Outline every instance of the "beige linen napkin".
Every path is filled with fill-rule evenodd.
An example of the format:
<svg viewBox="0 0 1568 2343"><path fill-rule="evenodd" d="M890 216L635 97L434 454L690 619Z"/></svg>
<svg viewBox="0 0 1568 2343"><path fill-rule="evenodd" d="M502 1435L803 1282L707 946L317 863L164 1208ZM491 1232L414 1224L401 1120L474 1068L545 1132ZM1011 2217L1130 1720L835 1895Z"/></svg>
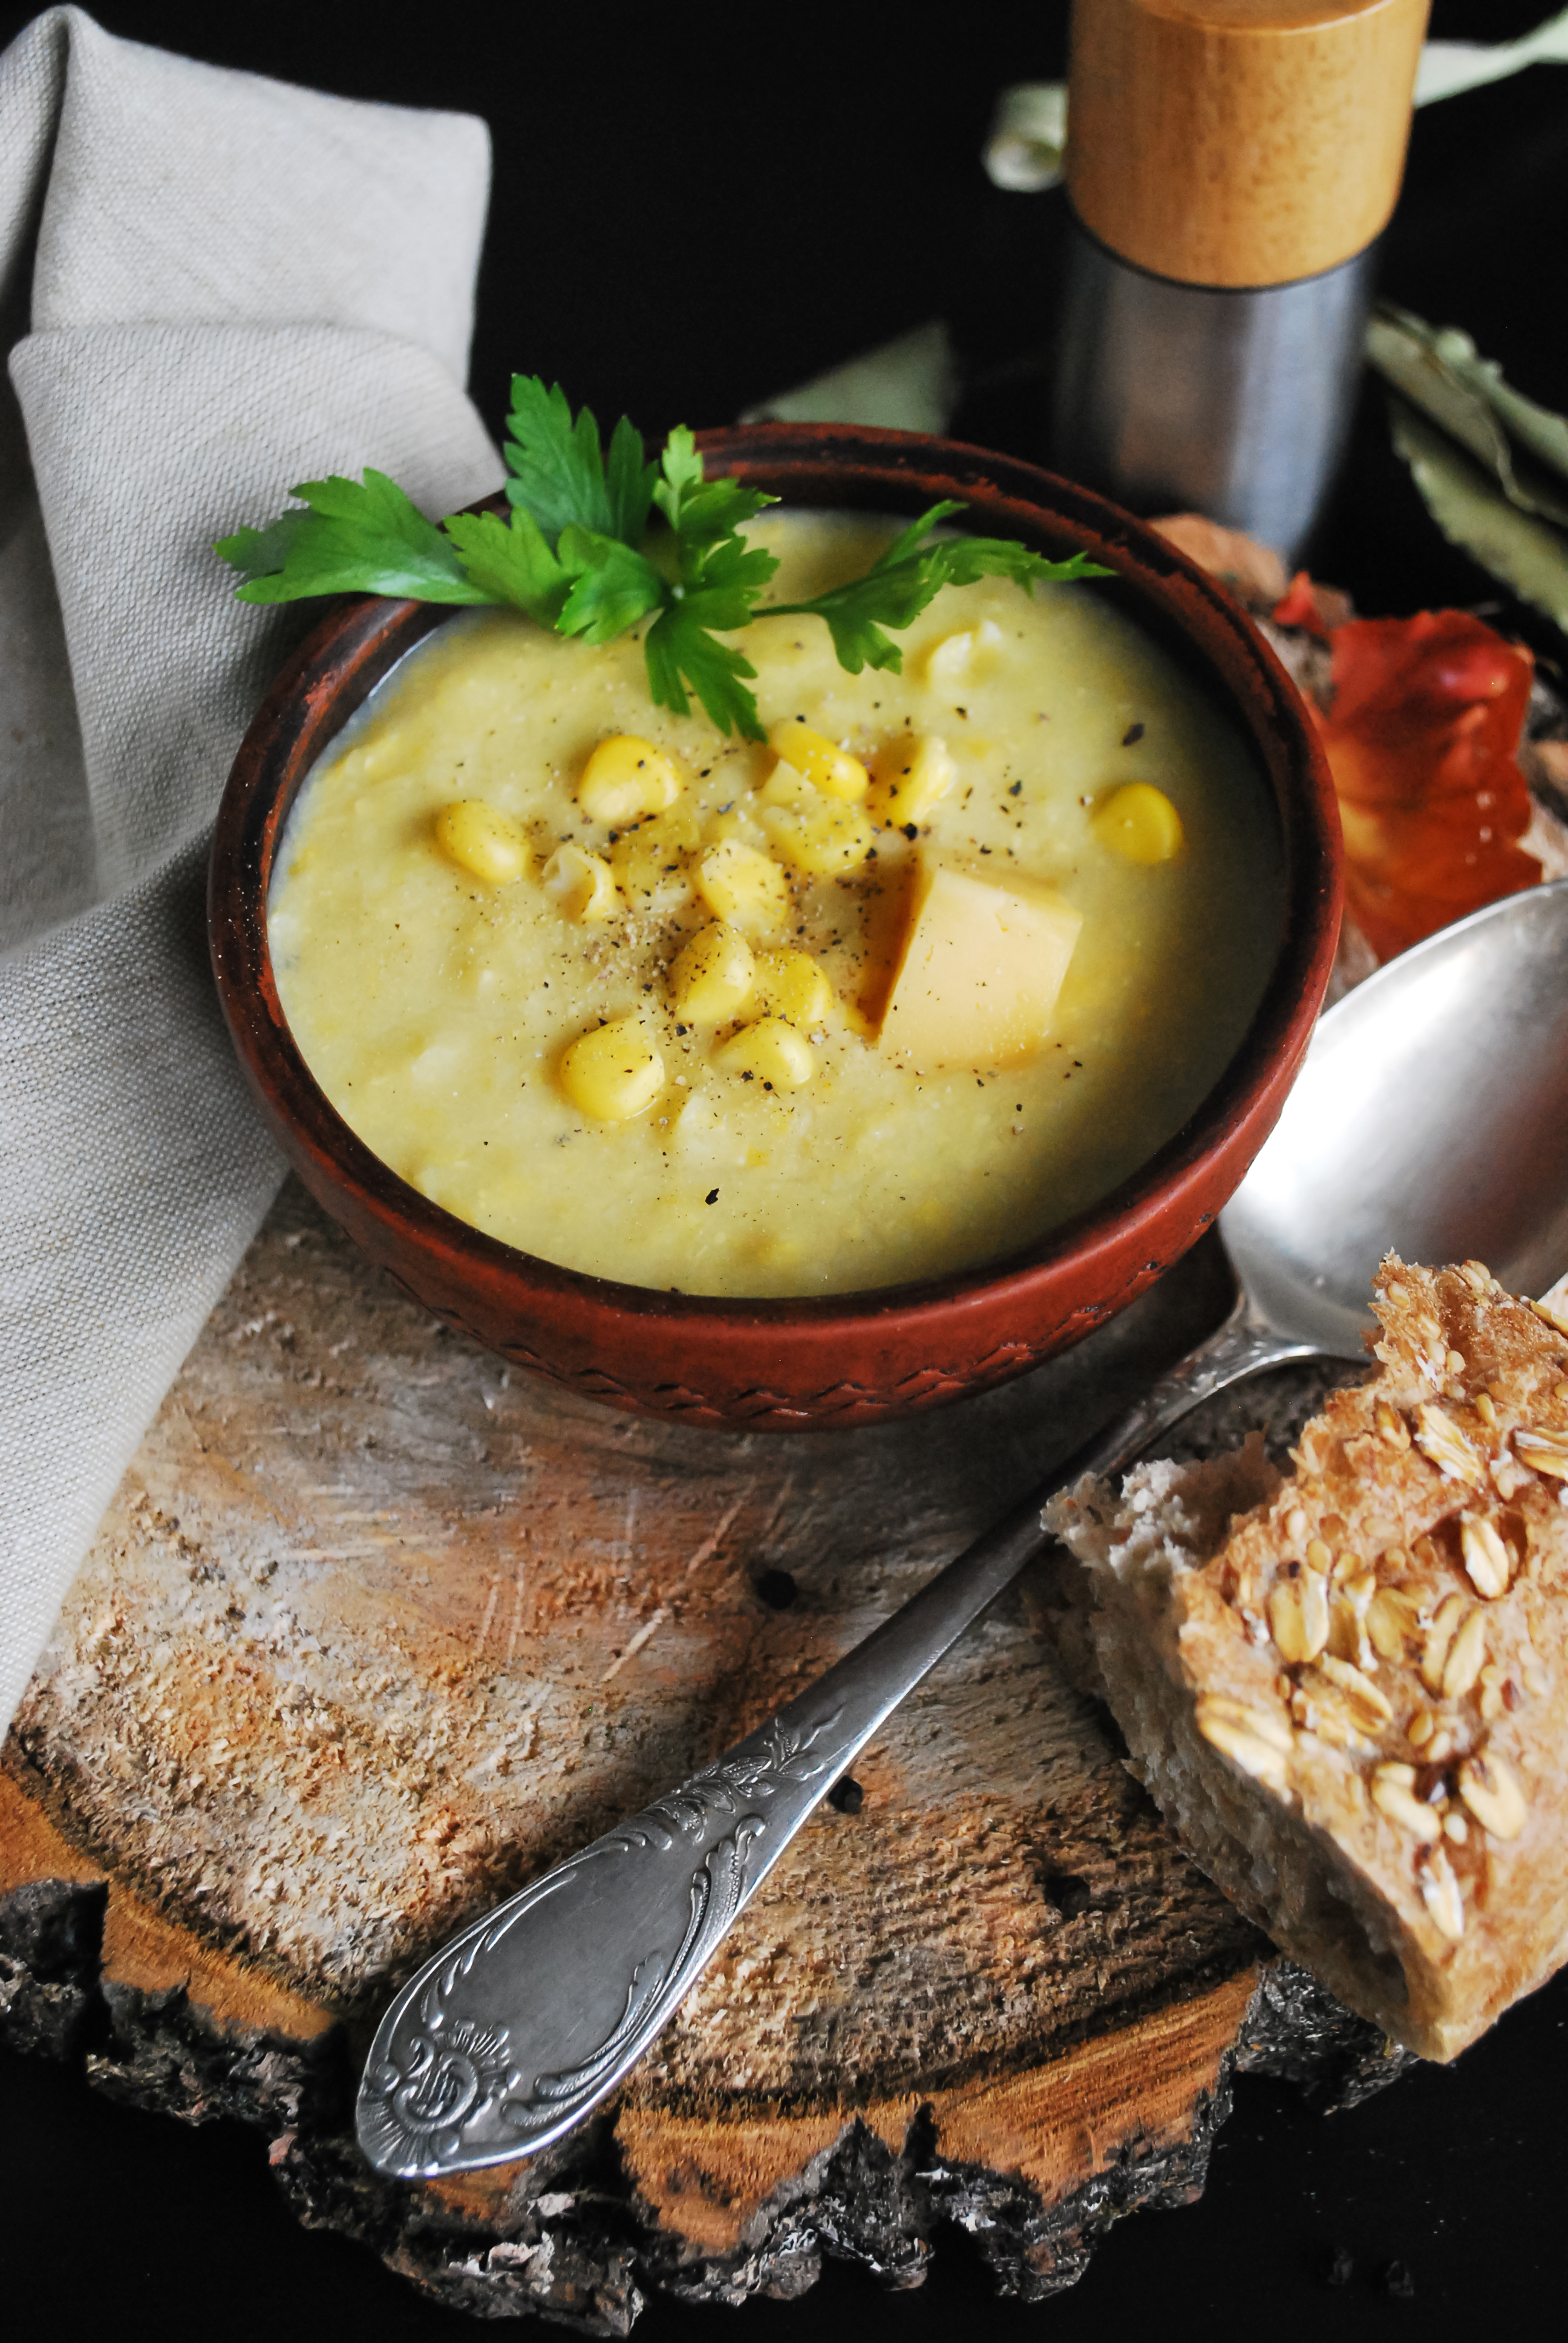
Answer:
<svg viewBox="0 0 1568 2343"><path fill-rule="evenodd" d="M232 758L260 695L309 614L239 606L209 543L238 524L270 518L292 481L377 464L436 514L494 489L502 466L463 389L488 176L488 135L477 120L342 101L112 39L75 7L41 15L0 57L0 317L13 390L0 385L0 1724L11 1715L60 1601L142 1432L257 1224L282 1171L240 1084L206 970L203 903L206 835Z"/></svg>

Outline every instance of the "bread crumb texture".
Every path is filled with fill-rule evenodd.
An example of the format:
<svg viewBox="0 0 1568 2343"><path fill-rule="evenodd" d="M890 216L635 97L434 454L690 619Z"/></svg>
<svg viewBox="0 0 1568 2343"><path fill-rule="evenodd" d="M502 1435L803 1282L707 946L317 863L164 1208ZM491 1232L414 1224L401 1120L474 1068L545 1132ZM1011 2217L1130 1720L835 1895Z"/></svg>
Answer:
<svg viewBox="0 0 1568 2343"><path fill-rule="evenodd" d="M1090 1481L1054 1503L1046 1519L1086 1565L1092 1605L1088 1624L1109 1702L1128 1739L1132 1765L1201 1865L1283 1948L1396 2042L1431 2059L1448 2060L1568 1956L1568 1325L1550 1309L1509 1296L1478 1262L1432 1272L1387 1257L1374 1293L1380 1370L1364 1386L1337 1392L1303 1430L1292 1478L1280 1480L1254 1439L1241 1454L1194 1466L1152 1463L1131 1473L1119 1496Z"/></svg>

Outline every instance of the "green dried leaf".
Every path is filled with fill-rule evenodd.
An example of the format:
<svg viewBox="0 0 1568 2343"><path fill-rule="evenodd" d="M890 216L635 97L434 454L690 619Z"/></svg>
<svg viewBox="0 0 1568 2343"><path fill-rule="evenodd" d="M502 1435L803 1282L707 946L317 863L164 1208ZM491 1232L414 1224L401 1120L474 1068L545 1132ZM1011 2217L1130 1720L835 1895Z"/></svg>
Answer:
<svg viewBox="0 0 1568 2343"><path fill-rule="evenodd" d="M1556 480L1542 471L1542 462L1560 468L1568 477L1568 424L1511 390L1495 363L1480 359L1471 338L1455 328L1434 329L1417 316L1384 302L1368 325L1366 356L1392 388L1439 425L1492 474L1505 496L1518 508L1568 527L1568 501ZM1518 421L1524 427L1515 430L1520 447L1511 445L1509 434Z"/></svg>
<svg viewBox="0 0 1568 2343"><path fill-rule="evenodd" d="M1568 419L1532 401L1508 385L1497 362L1481 358L1471 337L1456 328L1444 328L1436 335L1432 347L1450 371L1482 392L1519 445L1540 461L1568 479Z"/></svg>
<svg viewBox="0 0 1568 2343"><path fill-rule="evenodd" d="M1396 397L1389 400L1394 447L1409 464L1418 489L1442 531L1518 595L1543 611L1568 632L1568 536L1549 522L1513 505L1482 468L1411 406Z"/></svg>

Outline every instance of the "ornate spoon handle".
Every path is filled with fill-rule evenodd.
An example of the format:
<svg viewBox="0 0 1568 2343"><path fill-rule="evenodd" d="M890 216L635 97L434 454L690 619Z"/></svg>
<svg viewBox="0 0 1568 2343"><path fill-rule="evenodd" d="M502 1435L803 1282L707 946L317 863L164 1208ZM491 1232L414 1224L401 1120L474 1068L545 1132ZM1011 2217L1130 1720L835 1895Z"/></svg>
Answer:
<svg viewBox="0 0 1568 2343"><path fill-rule="evenodd" d="M901 1700L1045 1541L1039 1516L1045 1499L1085 1472L1111 1473L1211 1392L1288 1357L1312 1354L1246 1327L1241 1312L1116 1423L1060 1468L1013 1516L981 1538L800 1695L712 1764L467 1927L402 1988L377 2031L357 2101L357 2137L373 2165L410 2179L475 2168L535 2153L558 2137L612 2090L676 2010L733 1921L821 1799Z"/></svg>

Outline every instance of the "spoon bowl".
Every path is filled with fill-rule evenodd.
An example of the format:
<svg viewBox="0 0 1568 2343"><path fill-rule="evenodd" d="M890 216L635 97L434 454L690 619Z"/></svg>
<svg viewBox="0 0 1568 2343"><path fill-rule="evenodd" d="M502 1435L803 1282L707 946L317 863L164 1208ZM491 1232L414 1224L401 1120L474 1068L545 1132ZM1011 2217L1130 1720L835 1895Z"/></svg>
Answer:
<svg viewBox="0 0 1568 2343"><path fill-rule="evenodd" d="M1384 1252L1430 1263L1479 1257L1512 1292L1541 1293L1568 1264L1568 880L1560 880L1490 904L1389 962L1322 1018L1280 1121L1219 1221L1227 1251L1249 1301L1252 1323L1332 1356L1360 1359L1372 1322L1366 1298Z"/></svg>

